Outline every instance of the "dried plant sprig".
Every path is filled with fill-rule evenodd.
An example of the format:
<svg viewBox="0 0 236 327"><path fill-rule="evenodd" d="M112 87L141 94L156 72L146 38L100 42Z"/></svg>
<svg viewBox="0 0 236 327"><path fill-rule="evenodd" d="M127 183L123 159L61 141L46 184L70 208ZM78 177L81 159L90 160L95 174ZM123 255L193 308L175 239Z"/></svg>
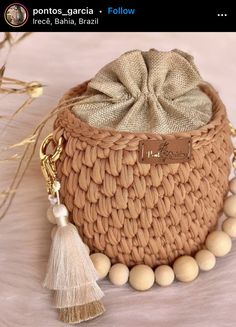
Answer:
<svg viewBox="0 0 236 327"><path fill-rule="evenodd" d="M7 43L10 47L12 45L12 41L13 37L11 33L10 32L6 32L5 31L4 36L2 41L0 41L0 49L3 48Z"/></svg>
<svg viewBox="0 0 236 327"><path fill-rule="evenodd" d="M0 118L8 118L8 121L4 127L1 134L2 135L4 134L6 130L10 125L15 116L21 112L26 108L29 107L32 102L38 97L42 95L43 91L43 87L41 83L36 81L32 82L25 82L9 78L3 77L2 80L2 84L3 86L5 80L12 81L14 84L22 86L23 84L23 88L19 89L14 88L8 89L4 89L0 86L0 93L4 93L8 94L12 93L16 94L23 93L27 93L28 97L23 103L11 116L7 117L1 116Z"/></svg>
<svg viewBox="0 0 236 327"><path fill-rule="evenodd" d="M14 38L13 33L9 32L5 32L2 41L0 41L0 49L4 47L7 44L11 47L17 44L23 40L28 36L32 33L31 32L27 32L23 33L20 37L15 36Z"/></svg>
<svg viewBox="0 0 236 327"><path fill-rule="evenodd" d="M11 149L17 147L23 146L27 144L34 143L35 143L36 137L36 135L32 135L24 139L17 143L13 144L8 147L8 149Z"/></svg>
<svg viewBox="0 0 236 327"><path fill-rule="evenodd" d="M5 151L13 149L17 147L21 147L31 143L34 143L35 141L35 137L37 136L33 135L30 135L32 136L27 137L20 141L16 143L10 145L4 146L1 148L0 147L0 151Z"/></svg>
<svg viewBox="0 0 236 327"><path fill-rule="evenodd" d="M2 79L4 83L14 84L18 84L25 85L26 83L26 82L19 80L13 78L5 77L2 76Z"/></svg>
<svg viewBox="0 0 236 327"><path fill-rule="evenodd" d="M18 94L27 93L30 97L35 98L41 95L42 93L43 86L40 82L36 81L30 82L26 82L15 79L5 77L0 75L0 93L11 94L13 93ZM14 87L9 87L9 85L11 85Z"/></svg>
<svg viewBox="0 0 236 327"><path fill-rule="evenodd" d="M7 189L5 190L0 192L0 199L2 197L6 197L4 196L12 194L16 192L17 191L12 189L12 190Z"/></svg>
<svg viewBox="0 0 236 327"><path fill-rule="evenodd" d="M75 105L79 97L74 97L74 98L62 101L48 114L44 118L38 125L35 129L31 136L35 138L35 142L26 144L26 147L21 158L15 174L13 179L8 189L9 189L0 205L0 220L4 218L15 196L21 182L27 170L32 159L39 141L40 137L45 126L54 116L59 111L63 109L70 108ZM10 191L14 190L14 192Z"/></svg>
<svg viewBox="0 0 236 327"><path fill-rule="evenodd" d="M13 45L15 45L22 41L23 40L31 34L33 33L31 32L25 32L25 33L20 36L20 37L13 39Z"/></svg>
<svg viewBox="0 0 236 327"><path fill-rule="evenodd" d="M27 98L29 99L26 99L24 103L12 114L11 119L13 119L17 114L21 112L30 105L33 101L33 99L31 98Z"/></svg>
<svg viewBox="0 0 236 327"><path fill-rule="evenodd" d="M15 155L11 155L11 156L0 160L0 164L11 161L13 161L17 160L21 158L18 154L13 154Z"/></svg>
<svg viewBox="0 0 236 327"><path fill-rule="evenodd" d="M5 69L5 65L3 65L0 69L0 88L1 86L2 80L4 75Z"/></svg>

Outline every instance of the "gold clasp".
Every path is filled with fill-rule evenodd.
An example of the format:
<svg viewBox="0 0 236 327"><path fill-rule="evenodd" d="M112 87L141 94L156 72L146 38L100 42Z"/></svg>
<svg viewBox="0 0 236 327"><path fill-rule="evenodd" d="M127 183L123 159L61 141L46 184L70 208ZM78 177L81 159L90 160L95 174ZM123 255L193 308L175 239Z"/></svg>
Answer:
<svg viewBox="0 0 236 327"><path fill-rule="evenodd" d="M53 138L53 134L49 134L44 140L41 145L40 150L40 155L41 169L46 181L47 188L47 192L50 194L54 195L55 194L55 190L53 186L57 179L56 170L56 162L59 158L61 154L62 150L62 138L61 136L57 144L55 142ZM50 143L53 143L55 146L54 152L51 154L46 154L47 148Z"/></svg>
<svg viewBox="0 0 236 327"><path fill-rule="evenodd" d="M231 123L229 123L230 131L232 136L235 137L236 137L236 130Z"/></svg>
<svg viewBox="0 0 236 327"><path fill-rule="evenodd" d="M232 164L234 169L236 170L236 148L234 148L233 153ZM232 137L236 137L236 130L230 122L229 124Z"/></svg>
<svg viewBox="0 0 236 327"><path fill-rule="evenodd" d="M233 149L233 154L232 163L233 167L235 170L236 172L236 148Z"/></svg>

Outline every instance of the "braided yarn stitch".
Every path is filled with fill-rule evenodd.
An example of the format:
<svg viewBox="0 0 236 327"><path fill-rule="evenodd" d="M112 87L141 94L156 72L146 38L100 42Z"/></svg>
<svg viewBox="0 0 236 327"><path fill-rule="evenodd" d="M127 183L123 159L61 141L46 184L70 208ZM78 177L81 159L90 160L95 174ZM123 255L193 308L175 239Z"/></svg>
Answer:
<svg viewBox="0 0 236 327"><path fill-rule="evenodd" d="M54 125L54 137L56 141L62 136L64 140L64 150L58 163L57 169L61 184L61 196L70 213L70 218L78 227L81 236L93 252L101 252L111 258L112 263L121 262L129 266L142 263L154 267L160 264L170 264L178 257L183 254L192 255L202 247L209 232L215 228L219 216L222 210L223 200L228 190L228 177L230 170L230 156L232 152L232 146L225 108L216 91L210 85L201 85L202 90L211 98L213 105L213 116L211 122L197 130L172 134L130 133L92 127L81 121L69 108L60 110ZM138 145L141 140L169 140L181 137L192 137L192 157L190 162L159 165L142 164L138 162ZM87 82L72 89L64 96L62 101L85 93Z"/></svg>

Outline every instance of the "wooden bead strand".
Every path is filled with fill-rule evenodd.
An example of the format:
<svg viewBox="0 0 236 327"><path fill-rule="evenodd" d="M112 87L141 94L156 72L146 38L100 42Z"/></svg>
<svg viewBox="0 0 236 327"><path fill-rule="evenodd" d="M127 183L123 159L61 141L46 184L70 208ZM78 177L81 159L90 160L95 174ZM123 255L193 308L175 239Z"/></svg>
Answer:
<svg viewBox="0 0 236 327"><path fill-rule="evenodd" d="M232 245L231 237L236 237L236 177L230 181L229 186L230 192L233 194L226 198L224 204L224 212L228 218L226 218L222 225L222 230L216 230L208 234L205 244L205 249L200 250L195 254L195 258L187 255L184 255L176 259L172 267L168 265L161 265L156 268L155 271L147 265L141 264L134 266L131 270L125 265L121 263L117 263L111 266L111 261L104 253L94 253L90 255L92 261L96 270L99 279L104 279L107 275L113 285L121 286L129 282L131 287L138 291L145 291L151 288L154 284L154 282L161 287L165 287L171 285L176 278L179 281L187 283L196 279L200 271L209 271L214 268L216 261L216 257L221 257L226 255L230 252ZM47 211L47 218L54 226L51 233L51 237L53 238L57 228L56 224L55 211L54 207L57 202L56 198L49 198L50 206ZM64 210L63 215L68 216L68 212L62 205L60 210ZM89 249L86 244L86 248L89 254Z"/></svg>
<svg viewBox="0 0 236 327"><path fill-rule="evenodd" d="M98 274L99 278L102 279L108 275L111 283L117 286L121 286L129 282L131 287L138 291L145 291L151 288L155 283L162 288L171 285L176 280L187 283L196 279L200 271L206 272L212 270L216 264L216 257L221 257L226 255L230 252L232 245L231 237L236 237L236 177L230 181L229 186L230 192L233 194L226 198L224 204L224 212L228 218L226 218L222 225L222 230L216 230L208 234L205 244L205 248L198 251L195 255L195 257L184 255L176 259L172 267L168 265L160 265L154 270L147 265L141 264L132 267L131 270L125 265L121 263L117 263L111 266L110 259L105 255L101 253L95 253L90 255Z"/></svg>

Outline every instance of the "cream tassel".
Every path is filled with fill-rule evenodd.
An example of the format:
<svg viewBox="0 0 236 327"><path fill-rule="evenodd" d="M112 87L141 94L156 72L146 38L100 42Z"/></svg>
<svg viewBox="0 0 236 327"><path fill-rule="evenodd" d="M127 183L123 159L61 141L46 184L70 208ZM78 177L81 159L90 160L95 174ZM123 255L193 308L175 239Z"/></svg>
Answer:
<svg viewBox="0 0 236 327"><path fill-rule="evenodd" d="M104 312L104 307L99 301L104 295L96 282L97 278L97 274L92 262L75 226L68 221L68 210L63 204L56 204L53 208L53 212L58 226L52 243L46 276L43 285L49 289L54 290L54 302L56 307L60 309L60 319L65 322L76 323L96 317Z"/></svg>
<svg viewBox="0 0 236 327"><path fill-rule="evenodd" d="M96 282L97 281L95 281L88 284L89 283L80 286L80 288L74 288L67 290L58 290L54 292L54 304L56 308L63 308L67 307L84 305L84 304L88 303L88 299L97 299L97 300L101 299L104 295L100 288L98 286Z"/></svg>
<svg viewBox="0 0 236 327"><path fill-rule="evenodd" d="M77 323L94 318L102 314L105 310L102 304L99 300L102 298L103 294L96 282L97 278L97 274L86 248L80 237L76 227L68 221L68 211L66 207L60 203L59 191L61 186L59 181L57 181L56 167L56 163L63 149L62 144L63 140L62 136L56 143L52 134L49 134L42 143L40 150L41 169L46 180L49 197L49 201L52 205L57 227L53 240L51 248L47 271L43 285L48 288L54 291L54 304L59 310L59 319L68 323ZM54 146L54 152L51 154L47 154L47 147L51 142Z"/></svg>

